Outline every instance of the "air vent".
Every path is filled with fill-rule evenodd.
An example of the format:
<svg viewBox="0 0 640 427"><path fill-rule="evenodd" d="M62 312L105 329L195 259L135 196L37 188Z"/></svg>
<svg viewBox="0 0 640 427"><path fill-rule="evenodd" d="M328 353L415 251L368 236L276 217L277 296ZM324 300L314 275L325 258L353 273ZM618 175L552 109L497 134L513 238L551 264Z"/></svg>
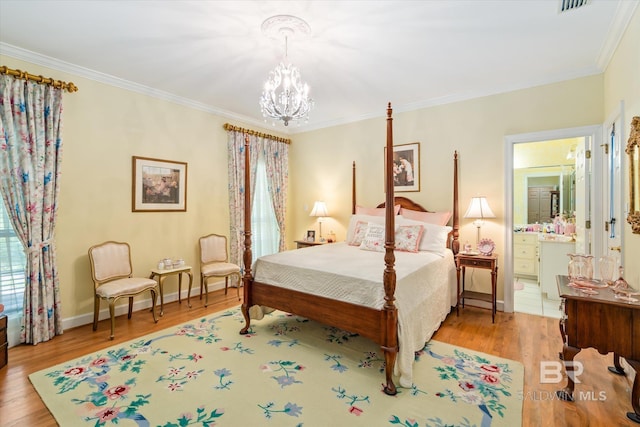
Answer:
<svg viewBox="0 0 640 427"><path fill-rule="evenodd" d="M572 10L578 9L579 8L590 4L592 0L560 0L560 4L559 11L560 13L565 12Z"/></svg>

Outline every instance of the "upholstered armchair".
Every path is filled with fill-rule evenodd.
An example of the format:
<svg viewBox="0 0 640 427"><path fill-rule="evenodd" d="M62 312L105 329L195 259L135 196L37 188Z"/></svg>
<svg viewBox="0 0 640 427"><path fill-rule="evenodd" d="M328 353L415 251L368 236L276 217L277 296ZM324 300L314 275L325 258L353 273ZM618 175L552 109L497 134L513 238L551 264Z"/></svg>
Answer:
<svg viewBox="0 0 640 427"><path fill-rule="evenodd" d="M200 259L200 299L202 299L203 287L205 294L205 308L208 304L208 280L211 278L225 278L225 296L227 293L230 277L237 277L237 295L240 300L239 290L241 281L240 266L229 262L227 247L227 240L226 236L215 234L210 234L199 239Z"/></svg>
<svg viewBox="0 0 640 427"><path fill-rule="evenodd" d="M94 312L93 331L97 330L100 305L101 299L108 301L111 324L111 331L110 340L114 339L115 317L115 302L121 297L129 297L128 316L129 320L132 316L133 300L134 296L146 291L150 291L152 299L152 310L153 320L157 323L155 309L158 287L158 283L153 279L138 277L132 277L132 267L129 243L108 241L91 247L88 251L91 267L91 272L94 285Z"/></svg>

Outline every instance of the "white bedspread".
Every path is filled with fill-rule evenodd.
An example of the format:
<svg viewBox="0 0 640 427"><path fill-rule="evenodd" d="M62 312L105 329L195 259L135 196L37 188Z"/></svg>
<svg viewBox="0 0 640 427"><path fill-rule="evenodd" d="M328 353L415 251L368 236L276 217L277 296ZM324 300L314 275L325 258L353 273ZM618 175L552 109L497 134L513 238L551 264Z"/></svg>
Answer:
<svg viewBox="0 0 640 427"><path fill-rule="evenodd" d="M254 265L254 278L258 282L379 309L384 306L384 289L382 283L384 267L384 253L365 251L345 243L335 243L284 252L259 258ZM398 328L399 352L394 371L402 387L412 386L412 372L414 352L421 350L456 303L456 270L452 251L446 251L444 256L426 251L412 253L395 251L396 287L395 297L398 310Z"/></svg>

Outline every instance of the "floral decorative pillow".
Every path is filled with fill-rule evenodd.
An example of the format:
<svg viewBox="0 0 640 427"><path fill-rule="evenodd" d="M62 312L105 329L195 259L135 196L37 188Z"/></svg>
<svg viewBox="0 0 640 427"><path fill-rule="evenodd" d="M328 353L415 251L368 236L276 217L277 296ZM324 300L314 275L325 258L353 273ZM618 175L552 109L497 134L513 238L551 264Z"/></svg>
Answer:
<svg viewBox="0 0 640 427"><path fill-rule="evenodd" d="M443 257L447 247L448 235L453 228L449 226L442 226L409 219L399 216L396 218L396 223L400 225L422 225L424 229L423 235L419 247L419 251L427 251L434 252Z"/></svg>
<svg viewBox="0 0 640 427"><path fill-rule="evenodd" d="M351 216L348 227L345 241L348 243L353 241L355 234L356 224L361 221L365 223L364 228L366 232L366 225L371 222L381 224L385 223L385 216L375 216L367 215L355 214ZM361 242L361 239L357 244L358 246Z"/></svg>
<svg viewBox="0 0 640 427"><path fill-rule="evenodd" d="M360 246L366 234L369 223L364 221L357 221L354 230L352 239L348 243L349 245L356 246Z"/></svg>
<svg viewBox="0 0 640 427"><path fill-rule="evenodd" d="M366 232L359 248L364 250L380 252L385 252L385 226L383 225L373 223L369 223Z"/></svg>
<svg viewBox="0 0 640 427"><path fill-rule="evenodd" d="M424 227L421 225L407 225L405 226L399 226L395 234L395 248L400 251L414 252L418 252L422 236L424 232Z"/></svg>

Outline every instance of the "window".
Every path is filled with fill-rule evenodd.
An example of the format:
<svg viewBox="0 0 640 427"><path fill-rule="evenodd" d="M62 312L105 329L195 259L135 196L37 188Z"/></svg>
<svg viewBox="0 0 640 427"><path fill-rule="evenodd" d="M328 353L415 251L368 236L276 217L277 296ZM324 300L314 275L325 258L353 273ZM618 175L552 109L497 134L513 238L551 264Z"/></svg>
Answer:
<svg viewBox="0 0 640 427"><path fill-rule="evenodd" d="M4 312L12 317L17 317L22 316L23 303L25 288L25 270L26 262L22 244L17 237L7 214L5 207L4 202L0 201L0 303L4 305ZM17 314L17 316L11 316L11 314Z"/></svg>
<svg viewBox="0 0 640 427"><path fill-rule="evenodd" d="M273 207L271 196L268 190L268 180L266 172L266 164L262 152L258 159L256 177L254 201L253 202L251 219L252 235L252 246L253 258L256 259L262 256L277 253L279 248L280 232Z"/></svg>

